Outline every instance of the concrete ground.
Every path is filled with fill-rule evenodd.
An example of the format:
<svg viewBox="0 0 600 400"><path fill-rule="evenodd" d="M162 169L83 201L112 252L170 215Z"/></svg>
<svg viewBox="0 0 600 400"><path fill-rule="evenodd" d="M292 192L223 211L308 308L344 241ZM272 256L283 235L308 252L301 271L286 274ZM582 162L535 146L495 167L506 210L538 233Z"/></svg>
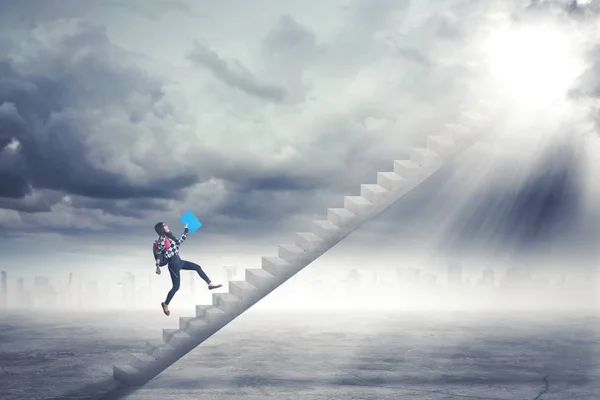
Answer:
<svg viewBox="0 0 600 400"><path fill-rule="evenodd" d="M430 313L424 314L364 313L280 314L249 311L243 315L145 386L133 391L119 389L111 379L112 365L131 352L141 352L145 340L160 340L162 328L177 327L177 314L168 318L158 312L121 312L114 314L31 313L27 314L8 313L0 314L0 399L94 399L162 400L207 399L262 399L269 397L280 399L488 399L569 400L600 399L600 317L574 313L540 313L532 314Z"/></svg>

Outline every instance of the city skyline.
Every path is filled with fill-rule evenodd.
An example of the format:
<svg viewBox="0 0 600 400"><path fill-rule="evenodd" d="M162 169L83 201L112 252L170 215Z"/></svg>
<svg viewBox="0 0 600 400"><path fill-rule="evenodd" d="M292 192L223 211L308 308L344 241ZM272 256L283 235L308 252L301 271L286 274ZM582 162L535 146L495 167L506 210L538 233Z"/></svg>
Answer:
<svg viewBox="0 0 600 400"><path fill-rule="evenodd" d="M590 303L583 307L597 308L600 304L593 293L597 285L596 276L579 276L561 273L554 276L535 276L525 269L516 267L510 268L501 274L490 268L481 269L478 274L465 274L461 263L449 262L444 274L439 275L412 267L397 267L393 274L381 274L376 271L346 268L344 274L322 276L306 274L296 275L280 292L298 300L300 293L312 287L310 296L317 296L312 302L327 301L335 303L335 307L352 309L359 304L349 299L375 294L380 297L387 296L389 301L409 301L411 296L399 298L397 294L419 295L434 308L434 303L425 295L440 294L440 290L459 306L468 309L473 307L460 302L470 297L491 306L490 299L499 296L522 295L525 291L530 295L551 296L543 299L551 306L559 306L567 298L576 294ZM125 309L145 309L154 308L155 304L170 288L170 280L157 280L154 274L136 275L127 270L118 281L88 281L70 272L64 284L53 282L46 276L36 276L29 286L22 277L15 277L12 285L6 272L2 271L0 285L0 306L5 309L80 309L84 310ZM182 278L190 283L182 286L177 295L177 308L182 308L187 303L211 303L211 294L201 288L203 282L191 271ZM225 291L230 280L243 280L243 269L229 265L221 268ZM276 308L281 299L267 302L267 308ZM340 293L348 297L346 306L340 298ZM318 295L318 290L326 290L331 295ZM400 302L397 309L412 308ZM569 302L570 306L577 307L577 300Z"/></svg>

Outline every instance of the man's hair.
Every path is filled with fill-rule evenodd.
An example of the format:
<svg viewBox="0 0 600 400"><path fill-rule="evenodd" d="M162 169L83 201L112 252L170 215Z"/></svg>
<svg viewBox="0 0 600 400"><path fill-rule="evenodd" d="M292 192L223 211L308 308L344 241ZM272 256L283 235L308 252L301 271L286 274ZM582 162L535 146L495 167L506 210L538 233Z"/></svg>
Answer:
<svg viewBox="0 0 600 400"><path fill-rule="evenodd" d="M164 223L162 222L158 222L155 226L154 228L156 232L159 236L165 236L166 234L166 232L164 228Z"/></svg>
<svg viewBox="0 0 600 400"><path fill-rule="evenodd" d="M165 236L169 238L171 240L175 241L176 239L175 235L171 232L169 232L165 231L164 224L163 222L159 222L154 226L156 233L160 236Z"/></svg>

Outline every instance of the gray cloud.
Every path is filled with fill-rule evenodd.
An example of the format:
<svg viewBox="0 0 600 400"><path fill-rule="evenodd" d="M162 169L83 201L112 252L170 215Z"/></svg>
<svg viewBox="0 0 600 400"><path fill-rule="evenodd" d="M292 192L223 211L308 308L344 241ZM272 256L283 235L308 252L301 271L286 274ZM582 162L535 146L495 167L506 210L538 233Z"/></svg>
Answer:
<svg viewBox="0 0 600 400"><path fill-rule="evenodd" d="M165 97L161 84L134 67L118 61L103 30L80 23L73 34L58 35L50 48L41 49L30 58L18 57L0 59L0 182L0 196L19 198L37 189L57 190L69 194L110 199L121 199L146 197L175 198L177 191L198 181L194 173L183 171L169 176L155 177L147 174L145 181L135 180L123 173L106 168L94 154L97 149L90 145L90 139L95 135L94 130L107 111L119 107L130 119L132 128L141 117L136 109L128 104L127 100L134 96L146 98L150 107L143 112L151 112L156 119L165 118L155 106ZM113 132L102 132L101 141L123 143L122 138ZM10 55L16 55L29 44L13 43Z"/></svg>
<svg viewBox="0 0 600 400"><path fill-rule="evenodd" d="M24 28L34 28L37 23L46 21L86 16L93 12L94 8L102 3L102 1L94 2L83 2L76 0L47 1L43 0L25 0L16 2L9 0L0 0L0 29L4 30L15 27Z"/></svg>
<svg viewBox="0 0 600 400"><path fill-rule="evenodd" d="M27 230L56 231L72 228L75 233L87 227L111 229L110 224L133 226L130 220L120 221L102 216L137 218L177 218L182 200L188 195L187 203L192 205L211 194L182 190L212 178L223 183L224 192L218 195L220 203L200 207L209 222L241 218L263 226L305 206L315 190L331 186L317 165L306 168L304 157L267 166L261 155L239 158L217 155L201 149L201 142L187 131L178 136L168 129L178 122L175 106L166 99L163 84L129 63L127 57L109 41L104 31L92 25L78 23L57 34L47 25L50 46L30 50L27 38L21 43L12 43L10 50L16 60L4 59L0 86L3 150L0 163L2 196L15 199L3 199L0 204L4 208L27 213L43 213L39 217L21 216ZM155 120L151 131L141 128ZM126 168L113 168L118 162ZM270 209L268 216L260 208ZM18 146L8 145L16 140ZM69 201L61 200L68 194Z"/></svg>
<svg viewBox="0 0 600 400"><path fill-rule="evenodd" d="M40 190L29 194L23 198L24 197L16 197L0 196L0 210L1 208L27 213L50 212L52 206L58 203L63 199L64 195L60 192L44 190Z"/></svg>
<svg viewBox="0 0 600 400"><path fill-rule="evenodd" d="M426 4L388 1L376 3L367 0L351 2L339 10L331 4L326 19L311 16L321 8L294 13L274 1L264 13L253 4L238 2L239 14L256 11L260 22L241 40L239 31L222 22L229 10L205 9L208 18L197 27L173 14L156 25L156 5L135 4L136 11L151 19L111 20L106 30L93 24L109 2L66 10L64 16L78 16L90 22L56 21L52 24L24 24L0 38L0 47L8 56L0 66L0 180L0 207L13 211L0 210L0 225L31 232L42 231L93 235L148 232L157 220L175 221L186 208L195 211L211 232L235 236L273 234L275 229L293 221L297 230L306 229L311 217L323 218L327 207L341 207L344 195L358 194L359 184L374 182L378 171L392 170L392 160L407 157L407 141L423 143L423 135L438 132L442 123L452 120L468 94L460 82L472 78L461 52L483 23L483 3L453 1L433 10ZM388 214L383 232L391 236L403 234L433 236L444 205L466 200L451 194L444 183L453 178L448 170L408 197ZM493 217L507 224L500 236L516 226L529 206L539 211L539 218L524 221L523 240L543 240L544 220L569 220L568 213L542 219L551 202L558 177L535 177L517 193L498 190L492 198L515 207L507 221L494 210ZM130 52L157 29L169 29L169 37L152 49L146 47L146 65L161 64L169 77L169 83L142 69ZM466 228L459 225L464 240L478 233L489 210L480 194L470 202L479 213ZM60 11L31 10L37 21L60 18ZM199 67L210 71L212 83L199 78ZM192 44L193 51L171 60L173 54ZM27 15L28 6L20 3L17 14ZM188 2L201 15L204 4ZM203 42L188 43L189 38L202 38ZM547 193L539 199L531 193Z"/></svg>
<svg viewBox="0 0 600 400"><path fill-rule="evenodd" d="M196 65L207 68L215 78L229 86L245 93L250 96L259 98L267 101L280 102L284 100L286 96L286 92L284 88L280 86L266 82L258 78L237 59L229 61L222 59L219 54L200 42L195 42L193 48L188 55L188 59Z"/></svg>
<svg viewBox="0 0 600 400"><path fill-rule="evenodd" d="M150 2L142 0L108 0L107 4L114 7L131 11L151 20L157 21L162 19L166 15L164 13L176 11L188 15L193 14L193 10L188 3L182 0L154 0Z"/></svg>
<svg viewBox="0 0 600 400"><path fill-rule="evenodd" d="M296 61L302 63L308 62L318 54L320 50L317 41L316 35L289 15L282 15L279 19L274 27L268 32L263 41L263 47L265 55L279 60L284 59L287 61Z"/></svg>
<svg viewBox="0 0 600 400"><path fill-rule="evenodd" d="M69 200L69 206L75 209L82 209L86 210L91 209L102 210L104 213L119 217L119 216L143 219L146 215L147 211L154 211L165 212L169 211L168 205L161 200L146 198L140 198L114 201L114 200L103 199L75 196L71 196Z"/></svg>
<svg viewBox="0 0 600 400"><path fill-rule="evenodd" d="M585 73L580 76L576 85L570 91L570 97L574 100L596 100L600 98L600 45L595 45L588 54L588 58L589 66ZM600 127L600 107L597 105L592 105L591 110L591 117L595 122L597 127Z"/></svg>

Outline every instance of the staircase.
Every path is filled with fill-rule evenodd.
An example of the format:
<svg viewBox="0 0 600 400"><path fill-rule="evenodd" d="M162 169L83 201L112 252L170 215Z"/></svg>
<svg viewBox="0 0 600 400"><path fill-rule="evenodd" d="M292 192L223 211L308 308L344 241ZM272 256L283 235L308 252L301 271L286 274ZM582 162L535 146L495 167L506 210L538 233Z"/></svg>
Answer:
<svg viewBox="0 0 600 400"><path fill-rule="evenodd" d="M327 210L327 219L312 221L311 231L296 233L295 244L278 245L278 256L262 257L262 269L246 269L244 281L230 281L228 293L213 293L213 305L197 305L195 317L182 317L179 321L179 329L163 329L163 343L155 345L146 342L145 353L132 354L127 365L114 366L113 377L126 386L141 386L152 379L304 268L366 222L376 216L433 174L444 164L474 144L480 137L472 131L480 126L481 120L463 113L458 124L446 125L441 135L428 136L426 147L413 149L409 160L394 161L394 172L378 172L376 184L362 184L360 196L345 196L343 208L331 208Z"/></svg>

